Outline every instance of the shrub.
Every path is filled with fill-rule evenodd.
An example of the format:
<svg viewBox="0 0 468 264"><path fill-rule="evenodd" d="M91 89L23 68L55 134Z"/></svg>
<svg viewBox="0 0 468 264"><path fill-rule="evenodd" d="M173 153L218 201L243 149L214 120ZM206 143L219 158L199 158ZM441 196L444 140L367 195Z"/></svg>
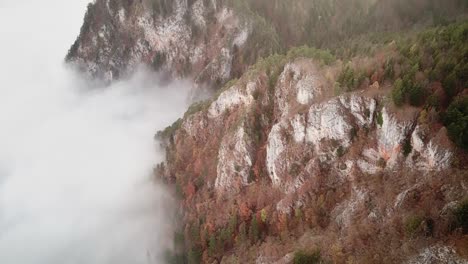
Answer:
<svg viewBox="0 0 468 264"><path fill-rule="evenodd" d="M395 75L394 66L394 64L393 59L390 59L386 61L385 65L384 78L387 79L393 79Z"/></svg>
<svg viewBox="0 0 468 264"><path fill-rule="evenodd" d="M442 83L444 90L449 98L451 98L455 96L457 92L456 83L457 79L454 73L450 73L452 74L447 75L442 82Z"/></svg>
<svg viewBox="0 0 468 264"><path fill-rule="evenodd" d="M207 101L202 101L194 103L190 106L184 115L184 119L198 112L203 111L207 109L211 103L209 100L205 100Z"/></svg>
<svg viewBox="0 0 468 264"><path fill-rule="evenodd" d="M176 182L175 189L177 198L182 199L186 198L185 197L183 189L179 182Z"/></svg>
<svg viewBox="0 0 468 264"><path fill-rule="evenodd" d="M177 121L172 124L172 125L167 127L163 130L162 131L158 131L156 135L155 134L155 139L163 140L171 138L174 133L179 129L183 121L182 119L178 119Z"/></svg>
<svg viewBox="0 0 468 264"><path fill-rule="evenodd" d="M169 252L165 252L165 256L164 256L166 263L171 264L182 264L186 263L186 258L184 254L180 253L174 253L167 251Z"/></svg>
<svg viewBox="0 0 468 264"><path fill-rule="evenodd" d="M455 209L453 213L454 213L456 224L457 227L461 227L463 231L464 235L468 233L468 199L466 199L458 206Z"/></svg>
<svg viewBox="0 0 468 264"><path fill-rule="evenodd" d="M301 219L303 217L303 213L301 209L300 208L296 208L295 211L295 216L297 219Z"/></svg>
<svg viewBox="0 0 468 264"><path fill-rule="evenodd" d="M404 102L404 97L403 82L400 78L395 81L394 88L392 91L392 97L394 104L398 106L402 106Z"/></svg>
<svg viewBox="0 0 468 264"><path fill-rule="evenodd" d="M355 78L355 73L353 69L353 68L348 65L342 70L342 71L338 77L338 82L342 85L346 87L347 91L351 91L355 89L355 87L357 84L357 82Z"/></svg>
<svg viewBox="0 0 468 264"><path fill-rule="evenodd" d="M408 138L404 141L403 146L403 153L406 158L411 152L412 150L411 140Z"/></svg>
<svg viewBox="0 0 468 264"><path fill-rule="evenodd" d="M384 168L386 167L387 163L385 159L384 158L380 158L377 162L377 166L383 169Z"/></svg>
<svg viewBox="0 0 468 264"><path fill-rule="evenodd" d="M319 250L309 253L303 251L299 251L294 254L293 264L311 264L320 263L321 261L321 255Z"/></svg>
<svg viewBox="0 0 468 264"><path fill-rule="evenodd" d="M414 236L417 232L421 224L424 220L424 218L420 216L416 215L415 215L408 217L405 221L405 230L406 234L410 236Z"/></svg>
<svg viewBox="0 0 468 264"><path fill-rule="evenodd" d="M260 237L258 222L256 216L254 215L249 229L249 233L250 239L252 242L252 243L256 243L257 241Z"/></svg>
<svg viewBox="0 0 468 264"><path fill-rule="evenodd" d="M173 9L173 2L169 0L152 0L151 2L153 10L153 14L156 15L161 15L165 17L172 13Z"/></svg>
<svg viewBox="0 0 468 264"><path fill-rule="evenodd" d="M187 255L187 258L188 264L196 264L201 263L202 257L202 249L198 247L197 247L190 249Z"/></svg>
<svg viewBox="0 0 468 264"><path fill-rule="evenodd" d="M312 47L310 47L305 45L295 48L293 48L287 52L287 57L289 61L293 60L297 58L308 58L315 59L319 61L324 64L328 65L335 61L335 57L327 50L323 50Z"/></svg>
<svg viewBox="0 0 468 264"><path fill-rule="evenodd" d="M419 106L423 104L425 100L425 92L423 88L419 85L415 84L411 87L410 87L408 91L409 101L412 106Z"/></svg>
<svg viewBox="0 0 468 264"><path fill-rule="evenodd" d="M341 146L339 146L337 150L337 156L339 157L343 157L345 153L345 151L343 147Z"/></svg>
<svg viewBox="0 0 468 264"><path fill-rule="evenodd" d="M166 54L163 53L158 51L153 58L152 67L155 71L159 71L161 68L166 62Z"/></svg>
<svg viewBox="0 0 468 264"><path fill-rule="evenodd" d="M267 211L264 209L262 209L261 212L261 219L263 223L265 223L267 219Z"/></svg>
<svg viewBox="0 0 468 264"><path fill-rule="evenodd" d="M234 234L237 229L238 222L238 218L237 213L234 213L231 217L229 223L229 232L231 235Z"/></svg>
<svg viewBox="0 0 468 264"><path fill-rule="evenodd" d="M208 247L208 252L210 256L215 256L217 252L218 248L216 237L214 234L212 235L211 235L209 240Z"/></svg>
<svg viewBox="0 0 468 264"><path fill-rule="evenodd" d="M448 130L448 134L450 138L455 144L464 149L468 149L468 96L466 96L456 100L450 104L445 114L444 122Z"/></svg>
<svg viewBox="0 0 468 264"><path fill-rule="evenodd" d="M382 112L378 112L377 115L377 124L380 126L384 125L383 124L383 116Z"/></svg>
<svg viewBox="0 0 468 264"><path fill-rule="evenodd" d="M245 222L242 222L239 227L239 231L237 240L239 243L243 243L247 238L247 233L246 226Z"/></svg>
<svg viewBox="0 0 468 264"><path fill-rule="evenodd" d="M300 164L295 162L296 163L291 164L291 166L289 170L289 174L294 177L297 177L300 173L302 169L302 168Z"/></svg>

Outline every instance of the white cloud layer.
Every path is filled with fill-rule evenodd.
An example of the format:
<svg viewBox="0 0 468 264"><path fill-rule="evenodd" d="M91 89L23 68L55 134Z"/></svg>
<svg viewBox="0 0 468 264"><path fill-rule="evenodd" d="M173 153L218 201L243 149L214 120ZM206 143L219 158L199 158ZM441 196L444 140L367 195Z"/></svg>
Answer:
<svg viewBox="0 0 468 264"><path fill-rule="evenodd" d="M0 5L0 28L2 44L0 51L0 263L11 264L119 264L160 263L163 249L171 240L170 199L161 186L153 185L150 179L151 170L156 161L162 159L153 142L154 133L168 125L183 113L186 107L189 83L175 82L161 88L158 81L142 70L130 80L119 82L108 88L91 89L75 75L63 67L62 62L68 48L77 36L88 1L64 0L24 1L3 1Z"/></svg>

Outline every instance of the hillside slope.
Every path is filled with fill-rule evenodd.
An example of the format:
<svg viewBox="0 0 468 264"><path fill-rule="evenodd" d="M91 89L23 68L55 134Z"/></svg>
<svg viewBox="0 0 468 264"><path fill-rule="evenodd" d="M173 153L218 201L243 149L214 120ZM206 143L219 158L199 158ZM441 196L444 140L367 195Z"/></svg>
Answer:
<svg viewBox="0 0 468 264"><path fill-rule="evenodd" d="M89 6L82 31L65 59L93 77L110 81L128 76L142 63L176 78L192 78L197 87L207 85L218 92L210 99L193 104L182 118L166 129L157 133L156 138L166 150L166 162L156 165L155 176L174 188L180 200L180 232L175 237L175 251L168 255L168 263L363 263L468 263L468 155L468 30L466 1L412 0L355 0L351 1L309 0L284 1L278 0L174 0L144 0L138 1L98 0Z"/></svg>
<svg viewBox="0 0 468 264"><path fill-rule="evenodd" d="M66 60L75 65L90 76L111 80L127 76L133 72L138 64L144 63L157 71L163 71L174 77L186 77L193 78L197 84L204 84L217 89L230 79L239 77L258 59L275 53L287 51L291 47L306 44L317 47L338 49L343 47L338 43L356 35L372 32L395 31L443 23L458 17L465 17L468 6L465 1L455 0L355 0L351 1L307 0L284 1L280 0L142 0L138 1L112 0L97 0L89 5L80 34L67 55Z"/></svg>
<svg viewBox="0 0 468 264"><path fill-rule="evenodd" d="M391 100L392 81L383 78L371 83L364 81L356 90L341 93L335 86L343 68L339 61L333 61L329 54L314 49L302 48L293 50L283 58L274 57L261 61L240 79L230 83L214 99L193 105L183 119L157 135L166 142L167 162L158 166L156 174L167 182L175 185L182 200L185 244L190 263L219 261L223 263L289 263L298 251L313 252L319 250L323 260L339 263L467 263L467 236L455 231L460 224L454 220L457 210L467 210L468 176L465 165L459 165L466 157L465 152L457 149L449 139L446 128L440 125L431 109L406 105L398 108Z"/></svg>

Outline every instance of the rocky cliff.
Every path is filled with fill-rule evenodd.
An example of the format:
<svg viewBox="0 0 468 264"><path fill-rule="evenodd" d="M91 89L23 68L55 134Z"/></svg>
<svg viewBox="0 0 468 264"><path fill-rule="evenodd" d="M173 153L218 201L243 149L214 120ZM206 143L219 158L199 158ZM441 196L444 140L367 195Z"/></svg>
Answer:
<svg viewBox="0 0 468 264"><path fill-rule="evenodd" d="M242 73L247 65L253 63L257 56L268 55L278 49L265 32L257 32L257 22L247 15L241 16L222 1L200 0L193 1L181 0L170 1L162 0L122 1L99 0L88 6L88 10L79 36L71 48L66 59L92 77L104 78L108 81L130 74L142 63L151 66L154 70L168 73L174 77L187 77L195 79L198 84L219 85ZM243 48L255 33L258 47L253 53Z"/></svg>
<svg viewBox="0 0 468 264"><path fill-rule="evenodd" d="M467 263L468 255L467 219L468 205L468 180L466 147L468 143L468 107L466 46L468 27L465 14L461 23L446 27L437 27L416 35L430 21L445 24L447 17L466 12L467 5L456 1L398 0L385 1L357 0L350 1L212 0L142 0L138 1L98 0L89 6L80 35L67 56L66 60L92 77L109 81L129 75L142 63L172 76L192 78L197 85L208 85L218 91L211 99L193 104L182 119L157 134L157 139L166 150L166 161L155 168L155 175L175 189L179 197L182 224L175 255L169 262L184 263L379 263ZM363 36L365 31L400 30L409 28L413 31L371 34ZM333 49L327 50L306 47L290 48L303 43Z"/></svg>
<svg viewBox="0 0 468 264"><path fill-rule="evenodd" d="M279 52L283 52L294 46L307 44L319 47L343 49L342 41L357 35L372 32L393 31L422 26L437 22L443 22L466 14L468 6L458 0L354 0L350 1L304 0L287 1L279 0L95 0L88 8L80 34L66 56L66 61L74 65L91 77L110 81L127 76L132 73L139 64L145 64L157 71L162 71L173 77L185 77L194 79L196 83L217 89L230 79L240 77L257 59Z"/></svg>
<svg viewBox="0 0 468 264"><path fill-rule="evenodd" d="M206 263L216 259L224 263L289 263L296 250L320 249L323 257L334 262L371 263L467 263L455 250L465 251L468 240L449 235L450 208L455 208L468 193L468 181L466 170L451 168L456 154L443 126L428 130L421 121L422 109L414 108L396 109L386 98L389 88L375 83L358 91L335 95L332 82L336 73L336 65L324 65L323 61L299 58L286 62L276 81L272 83L266 69L258 69L229 85L213 100L197 106L199 111L187 114L171 133L158 135L167 139L167 163L158 167L160 175L180 188L184 203L186 228L185 233L191 247L205 252L201 259Z"/></svg>

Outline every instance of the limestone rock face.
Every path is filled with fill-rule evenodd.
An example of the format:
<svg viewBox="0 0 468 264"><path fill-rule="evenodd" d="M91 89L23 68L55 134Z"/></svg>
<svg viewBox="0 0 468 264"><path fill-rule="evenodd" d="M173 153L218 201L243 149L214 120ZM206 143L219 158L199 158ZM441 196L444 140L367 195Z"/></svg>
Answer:
<svg viewBox="0 0 468 264"><path fill-rule="evenodd" d="M456 253L454 249L450 247L445 246L435 245L436 246L429 247L422 250L419 255L416 256L405 263L410 264L422 264L443 263L464 264L468 263L468 260L460 258Z"/></svg>
<svg viewBox="0 0 468 264"><path fill-rule="evenodd" d="M252 155L252 146L251 141L245 132L243 127L241 127L232 135L226 135L219 149L217 169L217 177L215 183L215 188L220 191L237 191L248 184L249 180L249 176L253 158Z"/></svg>
<svg viewBox="0 0 468 264"><path fill-rule="evenodd" d="M280 73L274 87L268 82L266 73L247 74L206 103L199 111L186 116L173 136L174 141L170 146L167 176L174 176L182 181L195 181L202 176L204 184L189 203L188 209L194 216L207 217L207 221L222 226L228 224L226 216L236 212L242 217L249 215L271 217L268 223L269 231L278 234L287 219L294 219L301 215L302 220L321 227L310 237L303 237L300 245L309 243L316 236L328 236L346 239L355 232L355 226L364 223L383 229L388 228L414 205L416 199L430 203L439 196L431 209L437 214L444 214L468 192L466 179L448 176L455 150L447 141L446 130L442 128L435 132L424 130L412 113L401 119L402 113L394 112L391 106L385 103L385 94L371 95L362 90L335 96L331 90L331 85L325 77L330 69L311 60L298 59L287 63ZM428 259L448 258L457 259L457 254L443 247L422 249L421 255L409 260L401 254L394 261L413 263L429 263ZM260 248L255 258L258 263L289 263L292 253L284 248L278 256ZM214 200L203 199L210 193L214 195ZM194 177L182 177L183 173ZM214 207L217 214L211 213ZM375 182L383 181L381 186Z"/></svg>
<svg viewBox="0 0 468 264"><path fill-rule="evenodd" d="M209 223L222 229L229 221L229 216L236 214L242 219L266 219L262 227L268 226L268 236L278 236L286 225L292 228L288 222L299 218L312 226L311 233L305 233L301 239L292 243L298 247L318 245L329 250L326 237L333 237L331 243L347 239L366 230L370 226L379 230L394 228L395 223L404 222L412 208L428 204L434 218L445 214L468 193L468 181L458 174L450 175L454 149L447 141L446 129L442 128L432 132L422 128L413 112L398 112L386 102L384 90L378 89L379 94L369 94L364 90L338 95L333 94L330 82L324 77L331 70L308 59L297 59L285 64L273 88L267 79L267 73L261 71L245 75L202 106L198 112L187 115L173 135L173 143L169 144L169 157L165 177L175 177L181 182L197 182L201 177L204 183L187 205L187 222L202 216ZM265 248L279 246L267 239L262 246L255 246L257 254L244 259L239 252L223 260L227 263L233 259L263 263L289 263L293 254L285 248L270 251ZM440 248L418 248L420 255L414 250L414 258L401 252L404 245L392 249L399 253L391 257L392 262L429 263L433 259L452 259L458 261L458 255L444 246ZM397 231L390 231L378 239L404 241ZM387 249L379 241L372 249L382 246L382 255ZM383 255L376 259L386 259Z"/></svg>
<svg viewBox="0 0 468 264"><path fill-rule="evenodd" d="M211 84L222 83L232 78L235 56L241 55L242 49L251 34L251 23L246 19L241 19L229 8L214 1L197 0L193 1L182 0L166 1L156 1L150 0L134 1L130 4L117 0L98 0L89 6L81 32L68 54L66 59L91 77L98 78L103 78L108 81L130 74L141 64L145 64L157 71L164 71L175 77L193 77L197 82Z"/></svg>
<svg viewBox="0 0 468 264"><path fill-rule="evenodd" d="M205 263L292 263L296 250L320 248L324 257L335 263L467 263L453 245L464 244L446 237L450 224L450 213L468 194L468 172L455 169L458 151L448 140L447 131L440 122L429 128L420 118L423 108L403 106L397 109L390 100L390 85L384 77L384 64L389 61L384 51L371 58L349 61L349 65L364 63L363 81L351 91L342 88L338 76L347 64L339 60L326 64L328 53L305 47L292 49L286 54L266 57L288 47L301 42L299 36L310 32L307 20L333 21L329 27L341 31L348 20L338 17L347 10L331 13L333 1L252 1L253 6L260 5L265 13L239 11L246 2L229 0L95 0L89 7L79 36L65 59L91 78L103 79L108 82L130 75L142 65L175 78L183 77L193 79L196 87L213 86L219 92L208 100L193 105L186 114L159 138L166 151L166 162L156 167L155 174L168 184L173 184L181 197L180 209L186 246ZM367 1L370 6L362 6L366 10L387 14L395 1ZM310 17L306 8L314 8L323 4L329 17ZM287 27L282 28L284 5L291 5L293 17ZM407 230L407 221L420 220L412 231L424 239L416 240ZM212 256L208 247L223 249L228 256ZM387 47L392 55L396 45L393 41ZM387 16L373 15L379 22ZM395 74L401 74L401 65L395 68ZM379 2L378 9L370 7Z"/></svg>

